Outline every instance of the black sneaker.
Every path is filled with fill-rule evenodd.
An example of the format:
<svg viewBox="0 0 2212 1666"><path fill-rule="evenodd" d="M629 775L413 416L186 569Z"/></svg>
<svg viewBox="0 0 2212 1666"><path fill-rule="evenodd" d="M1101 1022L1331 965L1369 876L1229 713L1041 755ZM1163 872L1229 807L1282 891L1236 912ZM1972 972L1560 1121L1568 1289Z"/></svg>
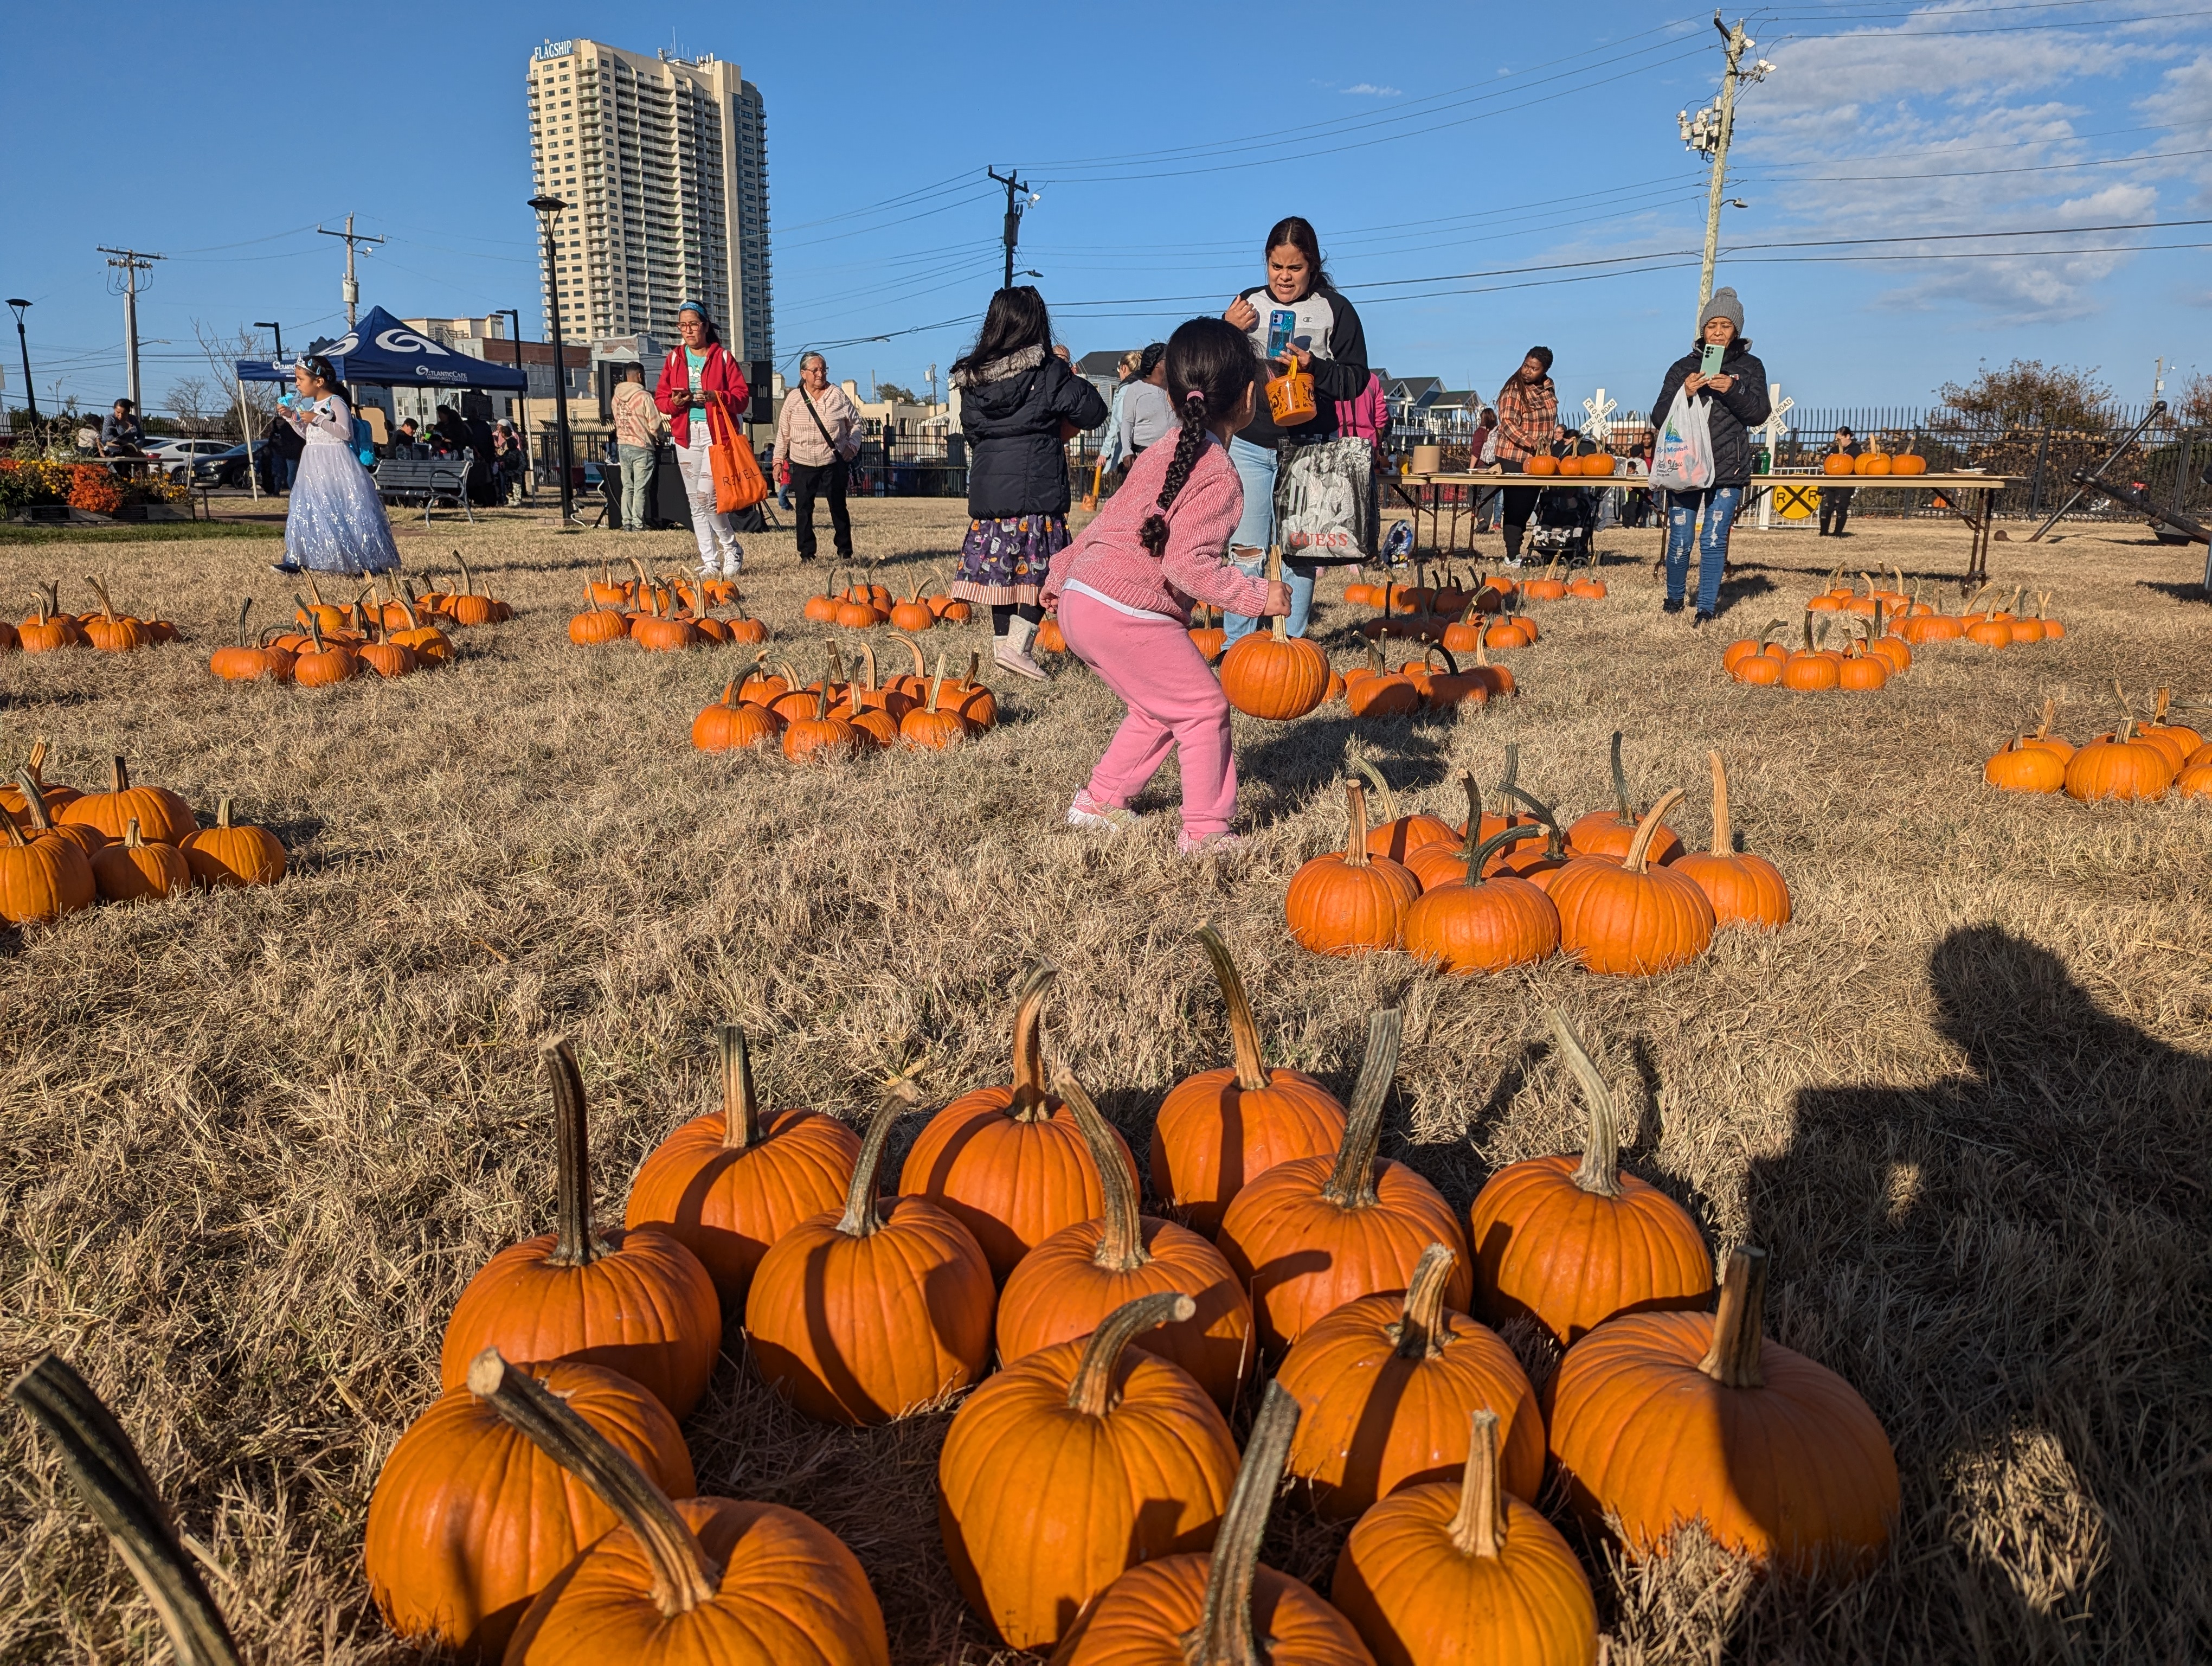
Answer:
<svg viewBox="0 0 2212 1666"><path fill-rule="evenodd" d="M1698 628L1711 622L1714 617L1713 613L1703 609L1698 609L1693 614L1692 623L1693 629Z"/></svg>
<svg viewBox="0 0 2212 1666"><path fill-rule="evenodd" d="M1678 598L1670 598L1662 602L1662 613L1674 614L1680 612L1685 605L1684 600Z"/></svg>
<svg viewBox="0 0 2212 1666"><path fill-rule="evenodd" d="M300 565L289 562L270 562L270 569L272 572L287 575L298 575L304 570Z"/></svg>

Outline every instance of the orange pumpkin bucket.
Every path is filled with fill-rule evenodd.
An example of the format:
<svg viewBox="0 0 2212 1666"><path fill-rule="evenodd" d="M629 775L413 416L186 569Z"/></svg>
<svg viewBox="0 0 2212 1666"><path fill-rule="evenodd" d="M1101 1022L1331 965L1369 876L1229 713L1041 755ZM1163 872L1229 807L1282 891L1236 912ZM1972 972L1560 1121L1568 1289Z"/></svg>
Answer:
<svg viewBox="0 0 2212 1666"><path fill-rule="evenodd" d="M1308 373L1294 369L1286 374L1269 380L1264 386L1271 416L1277 426L1290 427L1310 420L1316 413L1313 377Z"/></svg>

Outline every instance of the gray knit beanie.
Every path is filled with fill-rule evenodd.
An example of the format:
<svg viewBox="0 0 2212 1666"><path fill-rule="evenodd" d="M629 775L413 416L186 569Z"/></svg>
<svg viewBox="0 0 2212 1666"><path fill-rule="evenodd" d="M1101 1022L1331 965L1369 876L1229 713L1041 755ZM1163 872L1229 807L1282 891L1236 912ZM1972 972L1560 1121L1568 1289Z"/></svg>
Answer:
<svg viewBox="0 0 2212 1666"><path fill-rule="evenodd" d="M1698 328L1701 337L1707 323L1716 317L1726 318L1733 324L1736 336L1741 337L1744 332L1744 315L1741 304L1735 290L1731 287L1724 287L1717 291L1701 313Z"/></svg>

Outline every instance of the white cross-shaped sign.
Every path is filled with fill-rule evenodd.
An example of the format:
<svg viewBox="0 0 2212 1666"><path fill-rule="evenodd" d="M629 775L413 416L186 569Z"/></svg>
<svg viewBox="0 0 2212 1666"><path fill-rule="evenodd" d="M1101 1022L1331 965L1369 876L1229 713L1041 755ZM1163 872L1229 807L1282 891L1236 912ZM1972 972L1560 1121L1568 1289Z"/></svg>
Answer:
<svg viewBox="0 0 2212 1666"><path fill-rule="evenodd" d="M1585 398L1582 403L1588 417L1580 430L1583 435L1602 443L1610 441L1610 416L1618 406L1618 400L1607 398L1605 388L1599 387L1594 398Z"/></svg>
<svg viewBox="0 0 2212 1666"><path fill-rule="evenodd" d="M1771 410L1768 418L1755 430L1763 439L1770 458L1770 467L1781 440L1790 430L1784 416L1795 406L1795 400L1783 396L1780 384L1772 385ZM1770 529L1773 495L1771 487L1761 491L1758 526L1762 530Z"/></svg>

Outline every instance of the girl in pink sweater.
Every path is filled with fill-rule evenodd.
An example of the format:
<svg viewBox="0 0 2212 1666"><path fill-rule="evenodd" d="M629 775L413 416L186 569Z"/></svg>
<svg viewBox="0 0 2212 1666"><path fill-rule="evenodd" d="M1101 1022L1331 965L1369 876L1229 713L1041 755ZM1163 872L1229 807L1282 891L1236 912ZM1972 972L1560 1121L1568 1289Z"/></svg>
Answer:
<svg viewBox="0 0 2212 1666"><path fill-rule="evenodd" d="M1053 561L1042 599L1057 612L1067 644L1124 702L1128 710L1116 734L1066 813L1069 825L1118 831L1136 823L1127 805L1178 747L1183 791L1182 850L1188 854L1239 844L1229 832L1237 793L1229 708L1218 684L1188 633L1193 599L1251 616L1288 611L1288 586L1247 575L1229 564L1228 539L1241 518L1243 494L1225 445L1254 416L1255 363L1246 336L1221 319L1200 318L1184 323L1168 341L1167 389L1182 423L1177 439L1148 446L1099 516Z"/></svg>

